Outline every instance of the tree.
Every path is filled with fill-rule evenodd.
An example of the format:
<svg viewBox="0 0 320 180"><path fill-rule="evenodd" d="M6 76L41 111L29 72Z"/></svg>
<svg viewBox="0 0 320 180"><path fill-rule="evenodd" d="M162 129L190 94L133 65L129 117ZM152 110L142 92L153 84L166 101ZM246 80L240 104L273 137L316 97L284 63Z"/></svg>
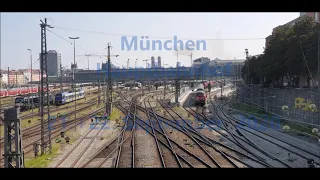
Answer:
<svg viewBox="0 0 320 180"><path fill-rule="evenodd" d="M315 22L313 18L306 16L299 19L292 25L286 25L278 27L273 35L273 37L268 46L262 54L258 56L254 56L247 59L242 70L242 76L247 84L248 78L254 84L259 84L261 80L265 84L272 84L275 86L282 86L285 79L293 86L297 85L301 76L307 76L308 85L316 73L317 67L317 32L320 28ZM248 66L249 68L249 75L248 72Z"/></svg>

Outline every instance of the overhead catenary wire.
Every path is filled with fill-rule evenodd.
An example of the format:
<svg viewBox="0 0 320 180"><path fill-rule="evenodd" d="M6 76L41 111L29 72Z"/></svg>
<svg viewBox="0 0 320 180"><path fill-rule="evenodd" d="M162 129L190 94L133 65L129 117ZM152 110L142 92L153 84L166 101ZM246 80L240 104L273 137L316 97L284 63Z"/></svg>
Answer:
<svg viewBox="0 0 320 180"><path fill-rule="evenodd" d="M133 37L138 35L129 34L113 33L100 32L91 30L78 29L74 28L70 28L58 26L54 26L54 28L64 30L72 31L85 32L93 34L97 34L109 36L122 36ZM206 38L190 38L182 37L178 39L190 40L194 39L209 40L263 40L261 39L265 40L265 37L261 38L244 38L224 39ZM157 36L147 36L150 38L165 39L171 38L173 37Z"/></svg>
<svg viewBox="0 0 320 180"><path fill-rule="evenodd" d="M47 29L49 32L53 34L67 42L71 44L72 46L73 44L73 43L67 39L52 31L48 29ZM103 49L95 53L91 52L93 51L87 50L87 49L82 47L78 45L74 45L92 54L93 55L95 55L101 52L102 51L107 49L108 48L103 48ZM86 59L84 58L82 59L81 59L75 62L79 62Z"/></svg>
<svg viewBox="0 0 320 180"><path fill-rule="evenodd" d="M62 39L68 42L72 45L73 45L73 43L65 38L64 38L56 33L48 29L46 30L48 31ZM85 48L83 48L83 47L76 44L75 46L80 48L88 52L93 53L92 51L88 50Z"/></svg>

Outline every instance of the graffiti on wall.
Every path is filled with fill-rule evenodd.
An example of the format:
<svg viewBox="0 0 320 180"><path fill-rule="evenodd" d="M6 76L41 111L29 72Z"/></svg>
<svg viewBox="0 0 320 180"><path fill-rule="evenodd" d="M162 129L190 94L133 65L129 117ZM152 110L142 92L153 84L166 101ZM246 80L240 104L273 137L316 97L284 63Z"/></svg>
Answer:
<svg viewBox="0 0 320 180"><path fill-rule="evenodd" d="M295 98L295 104L294 108L297 109L303 110L304 111L317 112L317 107L313 104L311 100L300 97L296 97L298 98Z"/></svg>

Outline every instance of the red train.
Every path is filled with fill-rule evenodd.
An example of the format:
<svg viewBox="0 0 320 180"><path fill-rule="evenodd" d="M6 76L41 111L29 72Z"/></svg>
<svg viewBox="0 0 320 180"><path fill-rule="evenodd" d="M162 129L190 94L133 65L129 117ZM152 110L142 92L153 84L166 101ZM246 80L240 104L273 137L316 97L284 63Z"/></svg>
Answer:
<svg viewBox="0 0 320 180"><path fill-rule="evenodd" d="M209 83L211 84L211 88L212 87L215 85L215 81L204 81L203 84L204 88L207 88Z"/></svg>
<svg viewBox="0 0 320 180"><path fill-rule="evenodd" d="M7 89L9 90L5 89L1 89L0 92L0 96L1 98L6 97L16 96L21 95L25 95L33 93L38 93L38 87L28 88L29 87L26 87L22 88L17 88ZM44 91L46 91L46 88L44 88Z"/></svg>
<svg viewBox="0 0 320 180"><path fill-rule="evenodd" d="M196 90L195 101L195 105L198 106L204 106L206 103L206 97L207 99L205 92L201 90L197 91Z"/></svg>

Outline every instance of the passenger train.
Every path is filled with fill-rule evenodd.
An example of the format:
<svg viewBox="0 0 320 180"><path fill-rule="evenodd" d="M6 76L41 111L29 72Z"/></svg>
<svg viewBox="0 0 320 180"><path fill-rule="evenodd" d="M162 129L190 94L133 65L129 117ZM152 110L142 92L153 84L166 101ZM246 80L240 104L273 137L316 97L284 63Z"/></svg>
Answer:
<svg viewBox="0 0 320 180"><path fill-rule="evenodd" d="M20 96L16 97L14 101L15 105L15 108L20 108L20 111L28 111L29 109L33 109L39 107L40 104L40 100L38 95L34 95L32 96ZM54 101L53 96L50 95L49 98L49 104L52 105L54 104Z"/></svg>
<svg viewBox="0 0 320 180"><path fill-rule="evenodd" d="M202 84L199 84L196 90L195 95L195 104L196 106L200 106L203 107L206 103L206 94L204 88L206 87Z"/></svg>
<svg viewBox="0 0 320 180"><path fill-rule="evenodd" d="M203 107L206 103L206 95L204 91L203 90L199 90L195 92L196 96L195 94L195 104L196 106L200 106Z"/></svg>
<svg viewBox="0 0 320 180"><path fill-rule="evenodd" d="M82 90L76 92L67 92L57 93L55 96L55 105L57 106L69 103L75 101L73 100L77 100L85 98L85 92ZM76 95L76 99L75 97Z"/></svg>
<svg viewBox="0 0 320 180"><path fill-rule="evenodd" d="M125 85L125 89L131 89L129 88L136 89L140 89L142 86L143 85L139 82L127 82L129 83L125 83L124 87Z"/></svg>
<svg viewBox="0 0 320 180"><path fill-rule="evenodd" d="M210 84L212 88L215 84L215 81L203 81L203 83L202 83L205 89L206 88L207 88L209 84Z"/></svg>

